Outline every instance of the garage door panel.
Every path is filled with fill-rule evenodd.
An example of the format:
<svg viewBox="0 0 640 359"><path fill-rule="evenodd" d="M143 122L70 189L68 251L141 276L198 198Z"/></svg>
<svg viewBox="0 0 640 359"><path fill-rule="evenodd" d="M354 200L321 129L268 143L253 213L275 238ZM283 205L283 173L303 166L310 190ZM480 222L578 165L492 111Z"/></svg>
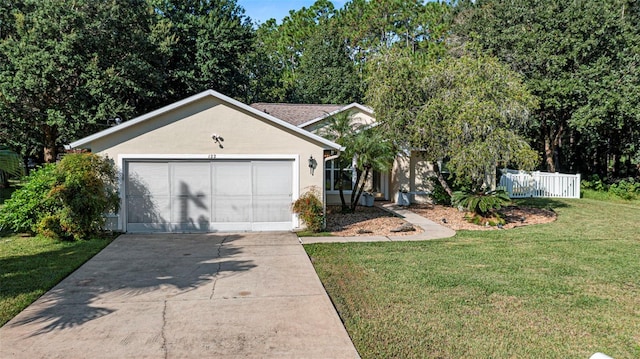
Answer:
<svg viewBox="0 0 640 359"><path fill-rule="evenodd" d="M235 196L216 196L213 205L214 206L213 213L213 222L252 222L252 199L250 195L237 195Z"/></svg>
<svg viewBox="0 0 640 359"><path fill-rule="evenodd" d="M292 182L292 163L280 161L256 161L253 165L253 185L254 203L253 207L254 215L254 222L291 222Z"/></svg>
<svg viewBox="0 0 640 359"><path fill-rule="evenodd" d="M254 212L253 222L291 222L290 196L264 196L259 198L254 198L253 208Z"/></svg>
<svg viewBox="0 0 640 359"><path fill-rule="evenodd" d="M155 162L143 163L134 162L129 164L128 170L127 193L128 195L137 196L147 196L157 194L169 194L169 177L168 164Z"/></svg>
<svg viewBox="0 0 640 359"><path fill-rule="evenodd" d="M211 166L210 162L170 162L171 182L171 224L175 231L207 231L211 216Z"/></svg>
<svg viewBox="0 0 640 359"><path fill-rule="evenodd" d="M165 230L166 226L170 219L169 176L168 167L166 163L160 163L152 162L148 163L132 163L128 166L127 189L127 220L131 228L139 228L146 231L161 230Z"/></svg>
<svg viewBox="0 0 640 359"><path fill-rule="evenodd" d="M217 162L213 164L213 174L214 172L213 187L214 195L217 199L220 196L230 197L235 196L243 196L250 195L252 190L251 166L251 162Z"/></svg>
<svg viewBox="0 0 640 359"><path fill-rule="evenodd" d="M130 196L127 201L127 205L128 211L127 216L129 223L160 223L169 222L170 218L170 198L167 196L157 196L153 197L149 196Z"/></svg>
<svg viewBox="0 0 640 359"><path fill-rule="evenodd" d="M172 194L177 196L206 195L210 195L211 191L211 164L208 162L184 162L186 163L176 162L171 164L171 174Z"/></svg>
<svg viewBox="0 0 640 359"><path fill-rule="evenodd" d="M256 196L277 194L286 195L290 195L292 191L292 167L290 162L274 161L260 161L253 164L254 170L253 174L254 194Z"/></svg>
<svg viewBox="0 0 640 359"><path fill-rule="evenodd" d="M203 223L207 223L210 221L211 209L210 204L211 200L210 196L203 196L175 196L171 198L171 222L177 226L181 223L190 228L197 229L203 227Z"/></svg>

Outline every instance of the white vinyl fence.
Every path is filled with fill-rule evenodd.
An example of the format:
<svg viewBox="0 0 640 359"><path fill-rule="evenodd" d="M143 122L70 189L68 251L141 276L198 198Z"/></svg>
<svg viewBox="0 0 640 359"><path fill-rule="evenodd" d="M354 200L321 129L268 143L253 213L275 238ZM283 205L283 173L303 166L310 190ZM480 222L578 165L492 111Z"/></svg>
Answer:
<svg viewBox="0 0 640 359"><path fill-rule="evenodd" d="M533 172L519 171L504 169L498 186L505 188L511 198L545 197L558 198L580 198L580 174L573 175L569 174L553 173L541 172L537 171Z"/></svg>

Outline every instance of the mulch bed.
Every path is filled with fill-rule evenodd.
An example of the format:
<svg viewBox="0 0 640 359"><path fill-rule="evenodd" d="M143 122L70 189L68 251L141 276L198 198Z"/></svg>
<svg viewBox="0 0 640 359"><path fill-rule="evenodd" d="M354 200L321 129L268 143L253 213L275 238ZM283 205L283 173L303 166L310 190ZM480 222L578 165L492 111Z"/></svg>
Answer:
<svg viewBox="0 0 640 359"><path fill-rule="evenodd" d="M340 206L327 206L327 231L336 236L373 236L377 235L386 236L408 235L417 234L422 232L421 228L415 227L416 231L406 232L391 232L392 229L397 229L408 222L382 209L375 207L364 207L358 206L355 213L342 214Z"/></svg>

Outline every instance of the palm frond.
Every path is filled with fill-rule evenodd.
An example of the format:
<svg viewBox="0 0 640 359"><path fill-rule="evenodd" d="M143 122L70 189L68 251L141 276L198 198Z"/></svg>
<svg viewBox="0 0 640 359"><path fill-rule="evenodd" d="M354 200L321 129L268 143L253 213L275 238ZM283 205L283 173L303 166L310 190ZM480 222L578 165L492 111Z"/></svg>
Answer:
<svg viewBox="0 0 640 359"><path fill-rule="evenodd" d="M24 166L21 157L16 153L7 149L0 149L0 169L10 175L16 177L21 177L24 173Z"/></svg>

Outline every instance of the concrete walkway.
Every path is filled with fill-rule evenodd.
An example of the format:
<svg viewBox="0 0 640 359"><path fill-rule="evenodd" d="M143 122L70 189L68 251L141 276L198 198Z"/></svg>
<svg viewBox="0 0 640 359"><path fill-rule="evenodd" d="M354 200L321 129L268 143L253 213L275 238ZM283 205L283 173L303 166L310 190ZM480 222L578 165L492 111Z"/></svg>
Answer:
<svg viewBox="0 0 640 359"><path fill-rule="evenodd" d="M244 233L240 234L186 234L123 235L48 292L0 329L0 358L358 358L358 354L302 247L293 233Z"/></svg>
<svg viewBox="0 0 640 359"><path fill-rule="evenodd" d="M421 233L413 235L389 236L364 236L342 237L305 237L299 238L300 242L304 244L321 243L368 242L395 241L419 241L443 238L448 238L453 236L457 233L449 228L438 224L428 219L392 203L381 205L376 204L377 206L401 217L406 221L425 230Z"/></svg>

